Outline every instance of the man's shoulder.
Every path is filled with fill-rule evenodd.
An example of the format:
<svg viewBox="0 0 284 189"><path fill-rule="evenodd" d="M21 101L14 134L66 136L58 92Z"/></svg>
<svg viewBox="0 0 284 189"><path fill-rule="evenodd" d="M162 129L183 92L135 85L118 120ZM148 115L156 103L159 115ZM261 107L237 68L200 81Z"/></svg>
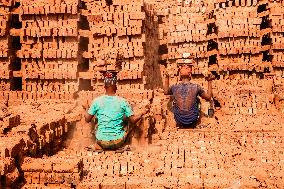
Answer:
<svg viewBox="0 0 284 189"><path fill-rule="evenodd" d="M180 86L180 83L174 83L176 84L172 84L170 87L170 88L174 88Z"/></svg>
<svg viewBox="0 0 284 189"><path fill-rule="evenodd" d="M200 86L200 85L196 83L189 82L185 84L183 83L177 83L172 85L171 87L180 87L185 86L192 87L196 87Z"/></svg>
<svg viewBox="0 0 284 189"><path fill-rule="evenodd" d="M118 101L122 103L128 103L126 99L122 97L118 96L116 96Z"/></svg>
<svg viewBox="0 0 284 189"><path fill-rule="evenodd" d="M101 96L100 96L96 98L91 102L93 103L97 103L102 102L106 100L108 101L111 99L107 97L109 96L103 95ZM116 103L127 103L127 100L125 98L118 96L112 96L112 101L114 101Z"/></svg>
<svg viewBox="0 0 284 189"><path fill-rule="evenodd" d="M199 84L190 82L188 84L189 87L201 87Z"/></svg>
<svg viewBox="0 0 284 189"><path fill-rule="evenodd" d="M105 99L105 95L101 95L103 96L99 96L93 99L92 102L93 103L95 103L101 101Z"/></svg>
<svg viewBox="0 0 284 189"><path fill-rule="evenodd" d="M195 89L202 89L201 85L200 85L196 83L188 82L190 83L188 83L185 85L181 83L176 83L178 84L173 85L173 87L178 88L182 87L183 89L185 87Z"/></svg>
<svg viewBox="0 0 284 189"><path fill-rule="evenodd" d="M196 83L192 83L191 82L192 86L198 87L201 87L201 85Z"/></svg>

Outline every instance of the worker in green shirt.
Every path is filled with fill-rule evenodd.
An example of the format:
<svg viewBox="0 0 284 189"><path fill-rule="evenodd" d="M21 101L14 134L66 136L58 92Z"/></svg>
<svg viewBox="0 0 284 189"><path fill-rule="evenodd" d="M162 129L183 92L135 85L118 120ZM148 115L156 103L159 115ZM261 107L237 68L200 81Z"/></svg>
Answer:
<svg viewBox="0 0 284 189"><path fill-rule="evenodd" d="M104 78L105 90L105 94L95 99L92 103L85 117L86 122L91 122L95 115L99 123L98 124L95 135L96 141L96 146L94 150L99 151L105 149L116 150L124 146L126 140L131 132L129 132L131 129L127 132L126 130L127 122L131 122L132 124L136 124L142 117L145 114L149 111L149 108L145 108L145 110L139 115L134 116L132 109L128 102L122 97L116 96L117 86L116 87L117 81L116 75L110 72L106 72L104 75L105 79Z"/></svg>

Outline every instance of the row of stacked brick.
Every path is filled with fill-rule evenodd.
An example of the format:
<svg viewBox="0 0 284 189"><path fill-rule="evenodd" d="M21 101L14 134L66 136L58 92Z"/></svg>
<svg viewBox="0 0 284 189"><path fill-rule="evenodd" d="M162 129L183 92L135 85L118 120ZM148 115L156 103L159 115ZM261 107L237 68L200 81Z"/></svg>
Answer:
<svg viewBox="0 0 284 189"><path fill-rule="evenodd" d="M270 0L269 3L269 7L270 11L269 18L271 25L270 25L272 30L271 33L271 46L270 53L272 56L272 60L271 58L273 69L274 69L275 77L274 81L275 83L274 92L275 94L276 106L279 110L283 112L284 104L282 100L284 92L284 88L283 77L284 77L283 70L283 65L284 55L283 56L284 48L283 43L284 38L283 35L284 27L283 29L284 17L284 2L282 1L274 1Z"/></svg>
<svg viewBox="0 0 284 189"><path fill-rule="evenodd" d="M162 73L165 66L173 70L173 75L177 74L176 66L181 63L191 63L190 58L195 57L194 67L195 67L194 73L198 74L203 68L207 68L218 71L237 70L255 70L259 72L263 72L269 70L271 65L269 47L270 49L270 34L271 30L269 24L269 3L266 1L235 1L228 0L224 1L215 1L211 2L195 1L175 1L173 2L145 1L146 22L146 39L147 50L151 48L150 52L145 52L146 59L153 62L157 61L162 64L161 69ZM279 26L280 22L274 25ZM154 47L155 51L153 51L151 47Z"/></svg>
<svg viewBox="0 0 284 189"><path fill-rule="evenodd" d="M9 49L10 51L10 45L9 28L10 12L9 10L12 5L10 1L1 1L0 4L0 90L10 90L11 86L11 84L9 81L11 74L11 59Z"/></svg>
<svg viewBox="0 0 284 189"><path fill-rule="evenodd" d="M237 2L228 0L222 3L218 2L215 2L215 7L216 25L218 28L218 62L219 70L251 70L255 69L256 71L263 72L265 68L269 68L270 66L269 59L265 57L269 54L265 51L269 49L269 44L265 43L265 41L270 31L267 18L269 13L265 1L245 1Z"/></svg>
<svg viewBox="0 0 284 189"><path fill-rule="evenodd" d="M217 79L214 83L215 99L217 99L227 114L253 114L262 113L273 108L273 103L274 95L272 90L276 87L279 90L283 89L273 83L276 78L274 75L268 75L256 72L268 72L271 68L271 64L269 56L270 41L269 40L271 31L268 18L269 12L268 1L216 1L207 4L197 1L176 1L172 2L146 1L144 6L146 14L145 27L146 25L146 41L147 51L145 52L146 60L151 61L153 65L160 63L160 73L156 73L153 79L155 84L161 83L163 77L163 73L166 67L170 72L172 84L179 80L177 66L180 64L192 63L189 59L195 57L194 68L194 74L199 74L202 69L210 69L218 73ZM162 108L162 114L167 119L160 119L156 125L162 128L166 126L164 122L175 124L174 123L171 112L168 111L167 104L159 102ZM203 78L194 77L194 81L200 84L206 89L207 85ZM202 49L191 44L203 45ZM166 97L161 96L160 98L168 102ZM236 72L225 72L228 71L238 71L238 75ZM280 22L274 25L279 27ZM250 88L252 84L255 88ZM199 3L204 6L198 6ZM201 61L205 59L205 63Z"/></svg>
<svg viewBox="0 0 284 189"><path fill-rule="evenodd" d="M272 44L271 53L273 56L272 63L274 67L283 67L283 63L284 57L283 53L284 47L284 38L283 34L284 28L283 29L284 19L284 2L280 1L270 1L269 3L270 13L269 17L271 21L272 33L271 32Z"/></svg>
<svg viewBox="0 0 284 189"><path fill-rule="evenodd" d="M154 65L159 63L162 64L161 69L162 75L165 70L165 65L167 65L168 69L173 70L173 79L177 81L176 72L178 64L193 64L195 68L194 73L201 73L202 70L210 65L215 65L214 57L216 57L217 51L215 19L213 17L213 5L211 2L197 1L167 1L163 2L155 1L146 1L144 6L146 14L146 19L145 23L146 29L147 46L146 48L148 52L145 52L146 59L151 60ZM162 76L156 78L156 82L160 82ZM192 57L196 61L192 62Z"/></svg>
<svg viewBox="0 0 284 189"><path fill-rule="evenodd" d="M57 155L51 157L45 158L28 158L30 157L25 158L22 167L21 167L24 173L24 177L26 181L24 188L28 189L33 188L68 188L78 185L82 178L83 174L83 163L82 159L74 156L68 157L66 153L64 157Z"/></svg>
<svg viewBox="0 0 284 189"><path fill-rule="evenodd" d="M64 0L54 1L22 1L19 7L14 10L14 14L19 16L19 27L12 29L10 32L20 45L16 53L18 64L20 64L19 69L14 72L14 77L18 77L21 78L22 86L18 88L24 91L49 92L65 93L69 92L71 93L78 90L77 75L77 71L78 63L77 59L78 47L78 42L77 38L78 34L78 1L74 0Z"/></svg>
<svg viewBox="0 0 284 189"><path fill-rule="evenodd" d="M82 53L84 70L79 75L83 82L88 82L88 88L100 90L102 83L102 71L120 71L118 74L118 78L121 84L119 89L144 89L145 79L147 77L147 73L143 72L144 66L145 68L143 43L145 42L145 36L142 25L145 15L142 11L142 1L134 1L129 0L121 2L119 1L96 1L84 0L83 3L82 18L83 16L82 28L80 31L80 36L83 42L82 46L86 46ZM87 41L88 45L83 43Z"/></svg>
<svg viewBox="0 0 284 189"><path fill-rule="evenodd" d="M215 97L219 102L223 112L228 115L249 115L264 114L269 111L275 110L274 99L275 95L273 90L276 86L274 82L275 78L274 75L268 73L263 76L262 73L253 72L247 71L241 71L239 74L235 73L222 75L222 79L215 82L214 91L215 89Z"/></svg>
<svg viewBox="0 0 284 189"><path fill-rule="evenodd" d="M13 22L17 22L10 31L10 37L14 47L10 48L7 26L8 17L1 22L1 29L6 22L6 33L1 39L5 39L3 48L5 53L14 48L18 51L14 54L18 57L13 61L13 69L10 68L10 55L2 52L1 63L1 82L5 83L1 90L10 90L10 84L8 80L11 76L11 70L13 70L13 78L18 78L19 88L25 92L8 93L0 92L0 98L5 99L8 94L9 99L39 99L45 96L52 98L71 98L69 93L81 89L89 90L102 89L102 76L100 71L120 69L118 76L120 81L119 89L123 91L134 89L152 89L162 85L163 76L166 66L172 70L171 83L178 81L177 65L191 63L191 58L194 58L195 74L200 74L202 69L208 68L219 71L233 70L268 71L264 68L270 68L269 53L273 54L273 66L278 69L282 54L281 39L282 2L252 1L222 1L213 3L196 1L171 1L167 2L151 1L144 2L146 17L142 9L142 0L135 3L129 0L123 2L113 1L90 1L86 0L81 2L82 11L79 18L78 11L78 1L21 1L20 5L12 11ZM272 33L267 23L268 14L272 20ZM268 51L270 47L269 39L272 35L272 50ZM6 7L1 5L1 9L6 10L6 14L10 14ZM25 93L36 91L43 94L33 94ZM80 21L79 40L78 35L78 20ZM119 58L121 65L115 64ZM79 43L82 52L78 52Z"/></svg>

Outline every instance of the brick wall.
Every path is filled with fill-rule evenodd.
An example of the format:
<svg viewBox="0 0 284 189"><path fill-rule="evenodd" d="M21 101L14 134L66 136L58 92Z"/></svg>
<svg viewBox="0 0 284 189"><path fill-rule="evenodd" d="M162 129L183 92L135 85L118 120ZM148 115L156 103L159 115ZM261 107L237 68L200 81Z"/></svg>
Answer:
<svg viewBox="0 0 284 189"><path fill-rule="evenodd" d="M203 1L140 1L89 1L50 1L46 2L36 1L6 1L1 8L1 35L0 39L1 49L0 57L1 65L0 83L1 93L0 98L3 100L8 98L12 103L29 99L69 99L74 91L81 90L94 91L99 94L103 92L102 76L100 70L119 70L119 93L131 92L133 94L142 93L146 90L161 88L163 84L165 69L171 70L171 84L179 81L178 70L178 65L190 63L194 58L194 81L198 82L206 87L205 83L201 80L203 71L208 69L215 72L217 78L214 89L218 96L231 94L229 89L226 93L225 82L232 89L234 84L227 82L236 77L243 77L243 72L250 78L256 79L264 85L267 80L277 80L277 88L279 92L282 84L280 75L282 75L281 56L281 41L283 37L281 32L282 2L266 1ZM277 76L265 79L266 72ZM116 60L120 60L120 65L115 65ZM10 89L16 92L9 93ZM225 107L228 103L222 103Z"/></svg>

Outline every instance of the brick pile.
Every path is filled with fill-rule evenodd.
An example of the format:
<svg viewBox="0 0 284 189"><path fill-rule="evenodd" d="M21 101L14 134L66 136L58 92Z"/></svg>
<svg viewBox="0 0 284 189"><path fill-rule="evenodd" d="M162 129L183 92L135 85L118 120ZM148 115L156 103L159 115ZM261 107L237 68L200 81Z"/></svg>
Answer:
<svg viewBox="0 0 284 189"><path fill-rule="evenodd" d="M11 76L11 68L10 45L11 43L9 33L9 28L10 12L9 10L12 5L12 1L1 1L0 4L0 90L3 91L9 91L11 88L11 83L9 80Z"/></svg>
<svg viewBox="0 0 284 189"><path fill-rule="evenodd" d="M263 57L262 51L266 50L270 46L262 46L262 39L264 35L270 31L270 30L265 29L264 22L265 16L267 16L269 12L265 9L264 10L260 9L262 2L252 1L244 2L246 1L238 1L234 3L228 0L229 1L215 3L215 7L216 25L218 28L218 51L219 55L218 60L218 64L220 69L225 71L230 70L249 70L264 71L264 68L269 67L269 65L262 61Z"/></svg>
<svg viewBox="0 0 284 189"><path fill-rule="evenodd" d="M271 49L273 57L272 62L273 66L277 68L278 67L283 67L283 51L284 47L282 43L283 43L283 34L284 28L282 27L284 20L283 14L284 12L284 5L282 1L269 1L269 6L270 10L269 19L271 19L271 24L272 30L271 37L272 41L272 45Z"/></svg>
<svg viewBox="0 0 284 189"><path fill-rule="evenodd" d="M262 114L266 112L275 110L274 99L274 94L273 90L276 86L273 81L275 77L274 75L264 74L264 75L256 73L251 74L247 72L243 72L242 74L238 74L224 75L224 79L216 81L215 86L218 93L216 97L219 101L221 108L224 113L229 115L236 114L246 115L247 114ZM260 77L264 77L263 79L259 79Z"/></svg>
<svg viewBox="0 0 284 189"><path fill-rule="evenodd" d="M46 186L51 187L71 187L75 185L78 185L82 178L83 174L83 163L82 159L75 157L71 157L65 156L65 157L57 155L57 156L48 157L39 159L37 158L25 158L23 163L21 167L24 173L24 177L26 181L24 188L29 188L35 185L44 187Z"/></svg>
<svg viewBox="0 0 284 189"><path fill-rule="evenodd" d="M18 1L0 1L0 102L8 102L10 113L0 111L0 188L14 187L22 180L26 181L25 188L75 188L106 187L139 188L144 187L159 188L163 187L174 188L202 187L211 188L218 186L223 188L254 187L283 188L283 128L282 124L283 116L274 109L284 112L284 104L282 28L283 6L282 1L230 0L200 1L179 0L173 1L148 0L144 1L119 0L53 0L49 1L37 0ZM80 90L78 102L90 105L92 100L103 93L102 71L106 70L118 71L118 95L127 99L133 107L135 113L139 113L143 104L151 103L151 111L139 124L131 144L141 144L154 143L156 147L119 154L112 152L94 153L85 151L82 147L86 137L91 133L85 124L79 126L73 146L78 148L64 148L64 142L73 132L75 122L81 119L80 113L70 111L73 91ZM188 132L177 129L173 118L171 97L163 94L161 90L166 69L170 72L170 84L176 83L179 79L178 68L179 64L194 64L192 81L207 89L207 85L202 74L204 70L210 69L216 76L213 87L216 112L214 119L206 118L208 103L202 101L202 124L206 127ZM22 101L26 102L19 106Z"/></svg>
<svg viewBox="0 0 284 189"><path fill-rule="evenodd" d="M70 145L51 156L39 158L27 157L37 155L52 155L50 148L46 144L42 149L43 142L52 138L53 142L58 142L57 136L63 123L57 123L56 119L64 116L67 122L77 121L80 117L64 115L64 110L68 110L70 105L54 103L46 101L40 101L20 106L9 107L9 111L20 114L22 124L16 127L0 138L0 171L2 187L19 186L21 181L25 182L23 188L102 188L106 187L123 188L137 188L146 187L157 188L166 187L177 188L202 187L206 188L219 187L227 188L236 186L248 188L264 186L271 188L280 188L284 186L282 173L284 168L283 159L283 126L281 121L283 117L282 113L265 111L259 115L227 115L220 111L215 112L216 121L207 128L190 130L170 130L171 123L164 124L167 128L156 127L160 135L148 139L152 144L145 148L138 146L133 151L118 153L111 151L100 153L85 151L84 146L86 142L85 137L90 135L89 125L83 122L77 123ZM161 94L156 93L152 103L152 112L157 122L162 125L161 119L164 113L165 99ZM33 155L31 149L42 148ZM38 143L38 147L33 147L33 143Z"/></svg>
<svg viewBox="0 0 284 189"><path fill-rule="evenodd" d="M47 99L51 99L54 101L58 101L62 102L62 100L68 101L73 100L73 94L69 92L55 92L57 93L51 92L38 92L20 91L0 91L0 102L5 102L8 100L9 105L19 105L26 101L37 101Z"/></svg>
<svg viewBox="0 0 284 189"><path fill-rule="evenodd" d="M13 135L15 136L1 136L0 149L1 149L0 158L0 175L1 179L0 183L0 187L8 188L12 187L12 188L17 186L20 178L20 169L19 165L22 161L24 157L25 151L24 146L25 148L25 143L21 136L17 136Z"/></svg>
<svg viewBox="0 0 284 189"><path fill-rule="evenodd" d="M8 17L11 13L11 28L4 24L6 28L4 37L9 56L0 59L8 63L15 56L11 63L5 64L5 69L1 69L1 81L0 102L8 99L10 104L14 104L31 99L35 100L44 99L71 99L73 91L80 90L96 91L81 94L94 97L103 92L101 71L106 69L113 70L119 69L119 94L129 99L140 100L143 93L143 99L152 99L153 90L163 86L164 72L167 67L171 72L171 84L179 80L177 65L184 63L191 63L190 57L194 57L194 80L206 88L206 83L202 81L202 70L210 69L214 71L217 76L214 88L216 92L228 97L232 92L226 92L225 88L220 86L235 75L234 71L244 70L250 78L255 78L254 72L259 83L265 82L263 72L269 72L277 76L269 78L277 81L275 89L282 95L282 70L277 57L281 56L281 38L280 34L281 16L281 3L269 1L217 1L213 2L201 1L166 1L162 2L153 0L136 2L128 1L121 2L115 1L87 1L35 1L9 2L1 7L2 13L6 16L1 23L7 23ZM121 60L121 65L115 65L115 60ZM268 16L272 20L271 29L268 20ZM10 46L6 39L12 41L14 45ZM222 99L222 95L216 95L216 98ZM267 92L268 96L274 92ZM232 93L239 94L238 90ZM238 77L243 77L241 72ZM228 105L229 101L222 105ZM271 62L274 68L272 71ZM11 77L11 82L7 80Z"/></svg>
<svg viewBox="0 0 284 189"><path fill-rule="evenodd" d="M279 2L257 1L232 1L228 0L222 1L205 2L199 1L174 1L168 2L152 1L150 0L145 2L146 22L145 20L146 34L146 46L145 59L153 64L156 70L160 70L153 79L153 87L162 87L165 69L169 70L170 77L170 85L179 81L178 70L178 65L182 63L192 63L188 58L194 57L193 82L198 83L206 89L207 85L202 76L202 70L208 69L212 71L216 74L217 78L213 83L214 98L218 100L226 113L231 114L252 114L261 113L274 108L274 89L280 91L283 89L280 75L283 76L281 68L273 70L272 66L270 49L271 43L271 30L269 21L270 7L278 7ZM190 44L205 45L201 48L196 48ZM165 117L172 117L170 111ZM279 27L280 21L273 25ZM202 101L203 105L207 106L209 105ZM204 5L198 7L198 3ZM279 15L279 11L273 11ZM277 36L277 40L282 39ZM203 64L201 60L206 60ZM273 82L277 79L277 83ZM163 108L165 112L168 110Z"/></svg>
<svg viewBox="0 0 284 189"><path fill-rule="evenodd" d="M284 108L283 105L283 100L282 102L284 91L283 76L283 50L284 48L282 42L283 44L283 29L282 24L284 20L283 15L283 7L284 5L282 1L269 1L269 5L270 11L269 17L271 25L271 31L272 29L270 41L271 45L270 53L272 56L272 65L274 70L275 76L274 80L275 86L274 90L276 101L276 105L277 109L283 112Z"/></svg>
<svg viewBox="0 0 284 189"><path fill-rule="evenodd" d="M128 89L143 90L147 73L143 72L145 66L143 44L145 41L145 36L142 25L146 15L142 11L142 2L141 0L133 2L129 0L121 2L116 0L112 1L90 1L86 0L82 3L86 6L82 11L82 15L86 21L82 23L89 26L80 30L80 37L84 40L88 40L88 46L82 54L83 59L82 67L86 67L85 72L79 72L83 83L83 79L92 80L88 88L99 90L102 85L102 73L99 71L112 70L121 70L118 74L118 78L120 81L119 89L130 90ZM121 63L117 64L117 60L121 60Z"/></svg>
<svg viewBox="0 0 284 189"><path fill-rule="evenodd" d="M168 69L172 70L171 81L175 82L178 80L177 73L177 64L193 64L195 68L193 72L195 74L200 74L206 68L208 68L215 63L210 60L215 57L217 53L216 48L216 33L215 20L213 17L213 5L211 2L197 1L167 1L163 2L157 1L146 1L145 4L146 20L145 24L146 28L146 37L150 41L146 41L147 49L145 56L155 65L155 69L153 73L158 69L157 63L163 64L160 67L162 73L153 79L158 83L162 80L165 69L165 64Z"/></svg>
<svg viewBox="0 0 284 189"><path fill-rule="evenodd" d="M79 112L72 112L64 115L64 112L69 112L67 111L70 107L70 105L66 104L57 105L54 103L41 102L41 106L40 104L34 105L31 104L21 105L21 108L16 109L12 108L12 111L18 113L22 115L26 112L26 115L22 117L23 124L16 128L12 129L12 134L24 133L28 136L25 139L27 145L28 151L27 153L31 156L35 156L36 157L44 155L44 154L51 155L55 153L61 149L64 141L68 135L69 132L74 125L75 122L81 119ZM39 118L34 116L37 114L42 114ZM29 111L28 113L25 111Z"/></svg>
<svg viewBox="0 0 284 189"><path fill-rule="evenodd" d="M77 38L78 34L78 1L65 1L54 1L22 1L19 8L15 12L19 15L22 27L18 29L11 30L12 35L19 37L20 41L21 49L16 52L16 55L19 60L21 65L21 69L15 73L22 79L22 84L21 89L24 91L42 93L42 96L50 96L50 93L58 93L62 95L65 93L72 93L78 90L77 75L77 71L78 63L77 59L78 47L78 42Z"/></svg>
<svg viewBox="0 0 284 189"><path fill-rule="evenodd" d="M282 115L278 113L273 113L257 116L253 116L249 115L245 116L233 115L229 117L219 113L216 115L221 123L219 128L216 124L213 128L209 128L190 130L182 130L167 132L163 132L159 139L155 141L155 145L146 146L146 148L140 147L130 152L118 153L111 151L100 153L86 151L83 147L77 148L73 147L85 142L83 137L76 134L87 131L88 125L82 122L76 125L78 129L73 135L79 138L73 138L73 144L57 154L51 157L45 157L41 159L29 158L25 158L21 166L26 183L23 188L66 188L70 187L83 188L140 188L144 187L159 188L165 187L176 188L202 187L206 188L221 187L225 188L232 187L242 187L249 188L265 186L269 188L283 188L283 137L281 134L284 128L279 121L283 119Z"/></svg>
<svg viewBox="0 0 284 189"><path fill-rule="evenodd" d="M63 148L65 139L66 139L77 121L81 119L80 111L71 109L72 104L68 103L62 104L50 103L42 101L39 104L32 102L30 104L26 103L25 105L17 106L11 106L7 109L1 107L0 124L0 178L0 188L2 187L6 188L20 186L24 179L23 174L22 165L24 157L28 156L31 157L41 157L45 155L53 155ZM68 176L70 176L69 180L73 180L73 173ZM57 164L62 164L61 162L57 162ZM22 115L21 120L19 115ZM64 112L68 112L65 115Z"/></svg>

